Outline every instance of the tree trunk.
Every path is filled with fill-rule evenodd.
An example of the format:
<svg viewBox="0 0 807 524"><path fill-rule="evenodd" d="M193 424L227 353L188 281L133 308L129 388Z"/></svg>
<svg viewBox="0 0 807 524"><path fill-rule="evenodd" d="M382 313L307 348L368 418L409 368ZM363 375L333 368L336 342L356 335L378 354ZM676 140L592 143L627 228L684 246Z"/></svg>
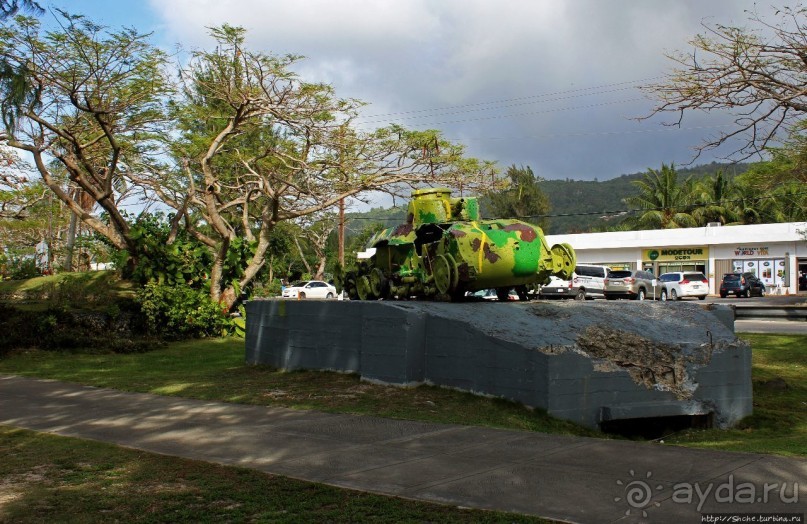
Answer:
<svg viewBox="0 0 807 524"><path fill-rule="evenodd" d="M73 254L75 242L78 217L75 213L71 211L70 221L67 233L66 246L66 250L64 266L64 270L67 272L73 272Z"/></svg>
<svg viewBox="0 0 807 524"><path fill-rule="evenodd" d="M325 267L327 262L327 258L326 257L322 257L319 262L316 274L313 278L316 280L324 280L324 275Z"/></svg>

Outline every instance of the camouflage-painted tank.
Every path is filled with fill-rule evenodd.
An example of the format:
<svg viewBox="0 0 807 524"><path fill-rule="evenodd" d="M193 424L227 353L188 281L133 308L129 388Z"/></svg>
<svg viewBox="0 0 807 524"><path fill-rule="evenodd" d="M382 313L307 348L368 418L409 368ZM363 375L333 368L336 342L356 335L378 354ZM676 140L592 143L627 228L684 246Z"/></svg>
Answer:
<svg viewBox="0 0 807 524"><path fill-rule="evenodd" d="M522 299L527 299L528 286L546 283L552 274L567 279L571 277L576 261L574 251L568 243L549 247L540 228L522 221L510 219L480 220L477 198L452 198L449 189L435 188L414 191L409 204L406 223L380 232L367 243L368 251L376 250L370 258L360 260L357 268L338 275L337 285L342 285L351 299L372 300L382 298L396 298L427 297L445 300L459 300L466 292L494 288L502 300L514 287Z"/></svg>

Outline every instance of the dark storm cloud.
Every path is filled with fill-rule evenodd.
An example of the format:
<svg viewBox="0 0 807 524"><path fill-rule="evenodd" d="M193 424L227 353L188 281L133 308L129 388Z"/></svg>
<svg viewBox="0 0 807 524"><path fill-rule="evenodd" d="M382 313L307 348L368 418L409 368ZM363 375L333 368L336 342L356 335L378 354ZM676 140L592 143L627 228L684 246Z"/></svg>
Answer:
<svg viewBox="0 0 807 524"><path fill-rule="evenodd" d="M308 57L299 70L307 79L332 83L340 96L360 98L370 103L360 123L367 128L395 122L417 129L435 128L466 144L471 155L496 161L504 167L513 163L531 166L536 173L548 178L604 179L672 162L684 164L693 159L693 148L731 122L724 114L687 115L678 131L662 126L658 118L640 122L634 118L648 114L654 105L637 91L637 85L662 75L672 67L664 52L689 49L688 40L703 30L702 23L745 25L754 3L748 0L684 1L675 2L578 0L570 3L548 0L499 3L479 0L359 1L178 0L151 4L176 40L199 45L209 45L204 28L225 22L249 29L249 45L278 53L294 52ZM695 162L708 162L731 151L718 151Z"/></svg>

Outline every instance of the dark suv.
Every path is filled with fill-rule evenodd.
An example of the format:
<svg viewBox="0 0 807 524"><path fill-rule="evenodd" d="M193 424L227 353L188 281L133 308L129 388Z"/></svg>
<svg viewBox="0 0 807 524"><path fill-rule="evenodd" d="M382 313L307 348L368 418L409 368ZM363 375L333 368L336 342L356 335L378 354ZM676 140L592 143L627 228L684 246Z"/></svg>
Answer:
<svg viewBox="0 0 807 524"><path fill-rule="evenodd" d="M724 274L719 291L721 298L726 298L728 294L733 294L739 297L749 297L753 295L764 296L766 291L765 284L757 277L753 273L748 272L744 273L730 273Z"/></svg>

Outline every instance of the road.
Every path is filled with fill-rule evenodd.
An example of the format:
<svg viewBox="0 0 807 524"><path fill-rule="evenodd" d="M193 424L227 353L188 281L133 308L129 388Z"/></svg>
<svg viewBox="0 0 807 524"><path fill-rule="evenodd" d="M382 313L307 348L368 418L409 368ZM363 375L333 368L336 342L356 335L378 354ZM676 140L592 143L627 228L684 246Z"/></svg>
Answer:
<svg viewBox="0 0 807 524"><path fill-rule="evenodd" d="M735 331L738 333L756 333L779 334L796 334L807 335L807 322L799 321L777 320L763 320L744 319L740 320L735 320Z"/></svg>

